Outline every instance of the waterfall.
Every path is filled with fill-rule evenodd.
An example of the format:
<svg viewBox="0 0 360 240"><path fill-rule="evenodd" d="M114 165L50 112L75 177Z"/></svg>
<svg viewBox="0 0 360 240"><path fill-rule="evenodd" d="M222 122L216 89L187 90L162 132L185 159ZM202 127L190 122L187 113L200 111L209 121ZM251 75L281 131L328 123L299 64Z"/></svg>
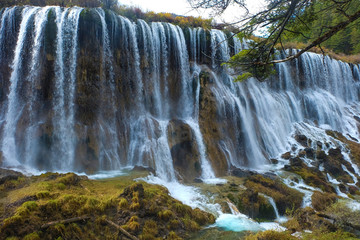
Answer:
<svg viewBox="0 0 360 240"><path fill-rule="evenodd" d="M233 82L236 72L220 64L229 59L232 53L247 49L247 42L234 37L230 39L223 31L197 28L182 28L169 23L137 21L133 22L126 18L101 9L92 9L49 7L25 7L4 8L1 14L0 29L0 78L2 86L0 97L0 118L2 165L9 167L20 166L44 170L83 171L115 170L138 165L153 168L157 176L171 182L181 179L192 182L194 178L209 179L226 174L231 167L259 169L266 168L270 158L276 158L296 145L293 138L295 133L317 138L315 132L326 136L325 129L337 130L350 139L360 140L357 117L360 113L359 99L360 87L360 71L358 65L352 65L313 53L305 53L297 60L276 64L276 74L263 83L252 78L242 83ZM334 143L331 147L340 145L344 158L350 165L341 166L356 183L359 169L352 161L345 145ZM306 205L310 205L308 190ZM12 38L17 40L11 45Z"/></svg>
<svg viewBox="0 0 360 240"><path fill-rule="evenodd" d="M79 16L82 10L81 8L64 9L56 8L57 41L56 51L55 70L56 81L55 84L55 93L53 102L54 112L53 123L56 140L59 142L53 151L54 157L58 162L55 166L56 169L70 170L73 169L74 154L76 141L75 142L74 123L74 103L76 75L77 55L77 45L78 23Z"/></svg>
<svg viewBox="0 0 360 240"><path fill-rule="evenodd" d="M18 161L15 137L16 127L19 116L22 110L18 102L19 98L18 93L18 87L20 80L22 77L22 71L24 60L22 54L24 50L26 43L26 37L27 39L29 25L32 23L35 14L40 8L24 8L22 12L22 20L20 28L13 61L11 67L12 71L10 79L10 88L8 96L7 109L5 115L5 122L3 132L2 147L1 147L4 160L6 165L12 166L16 166L21 163Z"/></svg>
<svg viewBox="0 0 360 240"><path fill-rule="evenodd" d="M40 65L39 67L40 50L42 46L42 41L44 33L44 27L47 22L47 16L51 8L49 7L44 7L35 17L35 26L36 26L34 39L30 66L30 71L27 80L30 84L30 92L35 93L31 97L28 102L28 109L29 119L31 123L35 123L31 125L26 129L25 138L25 152L28 153L24 156L25 158L25 163L31 165L35 164L33 159L34 151L36 148L37 142L34 142L33 139L36 129L35 112L34 106L36 101L36 97L35 90L37 84L36 81L39 75L39 71Z"/></svg>
<svg viewBox="0 0 360 240"><path fill-rule="evenodd" d="M118 134L116 122L116 116L117 112L116 103L116 98L114 93L115 89L115 83L113 65L113 57L110 45L109 33L107 27L104 10L100 9L96 9L101 22L102 32L102 49L101 74L101 79L103 86L101 89L101 96L105 97L102 108L104 108L102 115L109 115L106 119L101 115L99 125L101 138L100 146L99 169L116 169L120 168L120 160L118 152L119 145L118 138Z"/></svg>

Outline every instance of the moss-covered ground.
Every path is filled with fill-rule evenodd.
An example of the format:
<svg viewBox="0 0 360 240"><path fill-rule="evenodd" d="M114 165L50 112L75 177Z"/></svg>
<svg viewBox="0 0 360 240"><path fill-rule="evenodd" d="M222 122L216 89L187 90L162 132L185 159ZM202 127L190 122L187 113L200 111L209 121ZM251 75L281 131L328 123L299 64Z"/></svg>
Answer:
<svg viewBox="0 0 360 240"><path fill-rule="evenodd" d="M170 196L166 188L156 185L151 185L141 181L134 181L134 178L141 177L148 173L136 172L130 175L104 180L93 180L70 173L66 174L48 173L39 176L29 177L22 176L4 181L0 186L1 190L0 203L0 239L78 239L126 239L122 232L107 222L111 221L133 236L139 239L177 239L186 238L190 232L198 231L200 227L214 222L214 216L199 209L194 209L181 203Z"/></svg>

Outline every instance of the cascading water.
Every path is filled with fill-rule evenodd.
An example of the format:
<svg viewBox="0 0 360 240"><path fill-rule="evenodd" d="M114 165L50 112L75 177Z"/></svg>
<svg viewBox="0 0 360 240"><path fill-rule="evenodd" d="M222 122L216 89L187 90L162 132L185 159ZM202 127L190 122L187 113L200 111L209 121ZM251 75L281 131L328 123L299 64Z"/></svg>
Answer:
<svg viewBox="0 0 360 240"><path fill-rule="evenodd" d="M56 51L57 55L55 62L56 88L54 96L54 115L53 119L54 130L58 144L53 145L54 161L49 165L51 169L66 170L71 170L74 159L74 155L75 139L73 130L74 122L74 101L76 74L77 44L77 32L79 15L82 9L76 8L63 10L58 7L49 7L41 8L27 7L22 10L22 20L20 26L15 52L10 80L10 91L8 95L7 111L5 114L5 121L3 130L2 149L4 159L11 166L15 166L21 163L26 165L35 167L37 163L37 157L36 155L40 148L38 139L36 137L39 125L41 122L39 111L40 107L39 98L37 94L37 90L40 86L41 62L44 46L44 37L50 11L56 11L56 21L58 36ZM25 47L31 48L29 66L23 56L27 56ZM27 86L25 94L30 94L24 99L18 95L22 92L22 86ZM25 121L28 126L22 126L25 133L18 133L18 124L23 125ZM6 16L2 15L2 21L5 27ZM26 46L28 39L32 42L31 46ZM14 7L8 11L14 11L19 8ZM35 31L31 32L32 25L34 25ZM24 146L21 146L21 141L24 141ZM19 134L21 138L16 139ZM19 151L23 147L23 152ZM9 19L6 21L15 21Z"/></svg>
<svg viewBox="0 0 360 240"><path fill-rule="evenodd" d="M56 85L53 103L54 113L53 122L55 137L58 141L58 145L54 146L53 154L55 155L52 159L58 159L57 163L54 163L56 169L73 169L73 165L75 148L74 117L74 101L76 78L77 50L78 19L82 9L80 8L64 9L56 8L57 41L55 67Z"/></svg>
<svg viewBox="0 0 360 240"><path fill-rule="evenodd" d="M10 77L10 87L8 95L7 108L5 115L5 120L3 130L2 147L1 147L4 160L6 165L13 166L19 165L20 163L17 156L16 144L15 140L16 126L20 113L22 110L18 102L19 98L18 93L18 88L19 82L22 77L22 70L24 62L23 55L22 55L25 47L27 35L29 34L28 30L29 26L33 20L35 14L40 8L25 8L22 12L22 20L19 32L18 39L11 68L12 68L12 73ZM6 14L1 17L5 18Z"/></svg>
<svg viewBox="0 0 360 240"><path fill-rule="evenodd" d="M4 166L13 167L21 165L43 170L95 171L102 170L115 170L131 166L140 165L154 168L157 175L167 181L185 180L191 182L194 178L211 179L218 175L225 175L231 167L261 169L273 158L278 157L294 145L291 137L296 131L306 135L311 131L300 127L302 123L312 127L336 130L353 139L360 139L356 117L360 114L359 97L359 66L351 65L312 53L305 53L297 60L276 65L277 74L262 84L253 78L243 83L233 83L232 71L219 64L229 59L231 54L247 47L246 43L236 38L229 45L226 34L219 30L183 29L168 23L147 23L141 20L133 23L128 19L100 9L84 10L80 8L36 7L5 8L1 15L0 38L0 60L3 67L11 67L11 75L1 69L4 97L1 96L1 149ZM346 155L344 146L343 151L348 162L342 167L356 182L359 170ZM16 35L12 60L2 57L12 55L2 46L12 35ZM21 12L21 21L16 25L17 12Z"/></svg>

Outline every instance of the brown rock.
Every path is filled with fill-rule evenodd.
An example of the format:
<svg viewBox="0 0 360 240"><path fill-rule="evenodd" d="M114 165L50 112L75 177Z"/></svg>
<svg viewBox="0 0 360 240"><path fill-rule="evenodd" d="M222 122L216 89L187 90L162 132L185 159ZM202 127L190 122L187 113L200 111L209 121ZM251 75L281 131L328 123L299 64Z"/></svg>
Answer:
<svg viewBox="0 0 360 240"><path fill-rule="evenodd" d="M201 175L201 171L200 156L197 143L191 128L188 124L180 120L171 120L169 123L167 131L168 131L168 140L171 153L175 168L185 181L197 178Z"/></svg>
<svg viewBox="0 0 360 240"><path fill-rule="evenodd" d="M281 156L282 158L287 160L291 158L292 156L290 152L287 152L285 153Z"/></svg>

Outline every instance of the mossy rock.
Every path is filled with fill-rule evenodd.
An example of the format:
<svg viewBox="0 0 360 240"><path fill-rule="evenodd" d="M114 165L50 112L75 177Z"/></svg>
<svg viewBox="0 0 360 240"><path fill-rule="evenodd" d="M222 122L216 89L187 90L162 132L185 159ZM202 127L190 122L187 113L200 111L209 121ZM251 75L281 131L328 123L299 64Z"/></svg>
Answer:
<svg viewBox="0 0 360 240"><path fill-rule="evenodd" d="M265 197L259 194L260 193L251 189L247 189L242 193L236 196L235 198L233 194L228 194L228 198L233 202L235 203L239 211L254 219L256 219L260 221L270 221L275 219L276 215L272 206Z"/></svg>
<svg viewBox="0 0 360 240"><path fill-rule="evenodd" d="M280 215L284 215L287 209L296 209L300 208L302 204L303 194L294 189L291 188L282 183L280 179L276 178L277 179L272 179L259 174L248 177L244 184L247 189L250 189L255 192L262 193L268 196L273 198L277 206Z"/></svg>

